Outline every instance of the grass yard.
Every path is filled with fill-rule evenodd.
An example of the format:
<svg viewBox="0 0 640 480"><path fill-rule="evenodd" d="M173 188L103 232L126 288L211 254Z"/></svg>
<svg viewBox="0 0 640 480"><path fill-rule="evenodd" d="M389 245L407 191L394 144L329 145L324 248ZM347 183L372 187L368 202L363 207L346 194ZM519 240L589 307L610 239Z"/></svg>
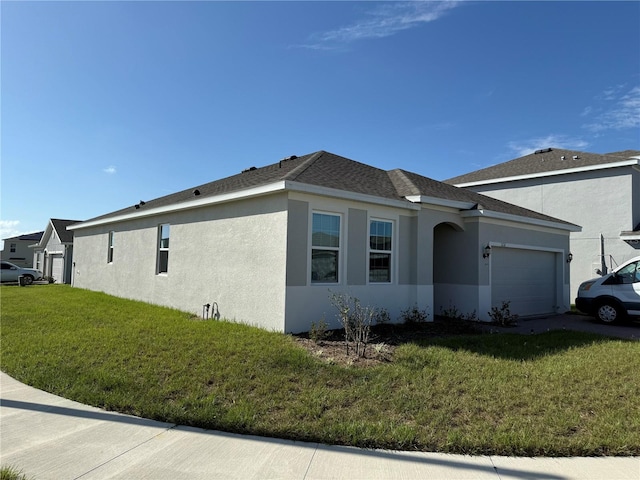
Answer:
<svg viewBox="0 0 640 480"><path fill-rule="evenodd" d="M0 286L1 314L1 369L21 381L47 391L94 406L163 421L226 431L334 444L472 454L534 455L640 455L640 342L624 341L584 333L561 331L535 335L474 335L416 340L396 347L392 362L363 368L327 362L303 349L293 337L233 323L193 319L187 313L61 285L25 287Z"/></svg>

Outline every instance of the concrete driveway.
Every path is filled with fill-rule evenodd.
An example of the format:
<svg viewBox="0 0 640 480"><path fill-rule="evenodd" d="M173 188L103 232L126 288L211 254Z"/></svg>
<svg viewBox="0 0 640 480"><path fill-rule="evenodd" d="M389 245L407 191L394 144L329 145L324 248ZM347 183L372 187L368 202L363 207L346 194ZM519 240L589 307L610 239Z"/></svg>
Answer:
<svg viewBox="0 0 640 480"><path fill-rule="evenodd" d="M564 330L581 331L632 340L640 341L640 321L637 320L618 325L611 325L599 323L592 317L586 315L575 313L567 313L545 317L523 318L519 319L516 326L506 327L499 327L495 325L482 325L483 330L495 333L537 334L553 330Z"/></svg>

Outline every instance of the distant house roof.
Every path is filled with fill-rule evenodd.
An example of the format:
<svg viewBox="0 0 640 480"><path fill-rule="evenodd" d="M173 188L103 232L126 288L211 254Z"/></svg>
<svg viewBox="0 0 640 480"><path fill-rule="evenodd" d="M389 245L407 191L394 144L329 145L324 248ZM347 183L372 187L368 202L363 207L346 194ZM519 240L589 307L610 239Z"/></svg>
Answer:
<svg viewBox="0 0 640 480"><path fill-rule="evenodd" d="M429 202L455 202L462 209L476 209L481 208L508 215L513 215L575 227L573 224L501 201L399 169L388 171L380 169L324 151L319 151L299 157L292 156L270 165L259 168L251 167L236 175L208 183L152 200L144 201L132 206L88 220L77 226L105 223L142 215L146 212L173 207L187 206L196 201L201 202L206 199L249 190L282 182L286 182L280 189L292 189L297 185L302 185L362 195L400 202L408 206L425 199Z"/></svg>
<svg viewBox="0 0 640 480"><path fill-rule="evenodd" d="M502 181L553 175L576 171L598 169L626 165L640 164L640 150L628 150L606 154L599 154L552 148L540 149L534 153L446 180L446 183L459 186L470 186L476 184L496 183Z"/></svg>
<svg viewBox="0 0 640 480"><path fill-rule="evenodd" d="M73 243L73 232L68 230L67 231L67 227L74 224L80 222L77 220L51 219L51 223L53 226L61 242L66 243Z"/></svg>
<svg viewBox="0 0 640 480"><path fill-rule="evenodd" d="M80 222L78 220L56 219L51 218L45 230L36 244L31 246L37 249L38 248L45 247L54 230L55 231L62 244L73 244L73 232L67 229L67 227Z"/></svg>
<svg viewBox="0 0 640 480"><path fill-rule="evenodd" d="M29 233L3 239L5 241L13 240L26 241L33 241L35 242L39 241L44 233L44 231L40 231L42 232Z"/></svg>

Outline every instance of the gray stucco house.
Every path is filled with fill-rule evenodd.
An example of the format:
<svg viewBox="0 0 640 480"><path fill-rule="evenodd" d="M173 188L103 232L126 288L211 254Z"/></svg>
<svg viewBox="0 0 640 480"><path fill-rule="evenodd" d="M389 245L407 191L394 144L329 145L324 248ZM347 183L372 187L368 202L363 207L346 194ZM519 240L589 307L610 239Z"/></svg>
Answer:
<svg viewBox="0 0 640 480"><path fill-rule="evenodd" d="M32 245L33 251L32 250L34 268L41 270L46 277L52 277L58 283L63 283L67 284L71 283L72 277L73 237L73 232L66 229L69 226L79 222L77 220L57 219L50 219L40 241Z"/></svg>
<svg viewBox="0 0 640 480"><path fill-rule="evenodd" d="M580 283L596 276L596 270L604 272L640 254L640 150L629 150L605 154L599 154L552 148L546 148L519 158L447 180L447 183L518 205L545 214L563 219L582 226L582 232L571 232L571 250L573 257L571 265L571 293L575 297Z"/></svg>
<svg viewBox="0 0 640 480"><path fill-rule="evenodd" d="M33 258L33 252L30 247L41 239L44 232L36 232L34 233L24 234L3 239L3 248L0 254L0 259L10 262L21 267L25 267L30 268L34 267Z"/></svg>
<svg viewBox="0 0 640 480"><path fill-rule="evenodd" d="M461 314L475 311L481 320L488 320L490 307L510 300L513 312L523 315L563 312L570 308L568 255L570 232L580 231L577 225L402 170L386 171L323 151L298 157L292 156L262 168L252 167L236 175L153 200L146 201L69 227L74 233L74 286L202 314L204 304L215 304L215 315L281 332L307 332L311 323L324 319L332 327L338 326L329 298L330 292L345 292L359 299L362 304L386 308L395 321L403 310L415 306L428 311L430 317L454 306Z"/></svg>

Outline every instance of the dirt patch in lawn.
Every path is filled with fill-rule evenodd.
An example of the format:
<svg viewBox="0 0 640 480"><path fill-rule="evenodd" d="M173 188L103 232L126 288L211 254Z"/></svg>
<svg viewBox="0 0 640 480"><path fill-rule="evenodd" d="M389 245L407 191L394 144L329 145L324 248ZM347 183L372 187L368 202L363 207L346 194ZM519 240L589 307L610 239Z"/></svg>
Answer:
<svg viewBox="0 0 640 480"><path fill-rule="evenodd" d="M344 330L328 330L324 339L318 340L311 339L308 332L300 334L294 336L295 341L313 355L328 363L349 366L367 367L392 362L396 348L400 345L418 340L439 337L447 337L459 335L471 335L484 333L483 328L475 322L439 317L432 322L399 324L374 325L371 330L370 340L366 348L364 357L355 355L353 345L348 345L345 341Z"/></svg>

